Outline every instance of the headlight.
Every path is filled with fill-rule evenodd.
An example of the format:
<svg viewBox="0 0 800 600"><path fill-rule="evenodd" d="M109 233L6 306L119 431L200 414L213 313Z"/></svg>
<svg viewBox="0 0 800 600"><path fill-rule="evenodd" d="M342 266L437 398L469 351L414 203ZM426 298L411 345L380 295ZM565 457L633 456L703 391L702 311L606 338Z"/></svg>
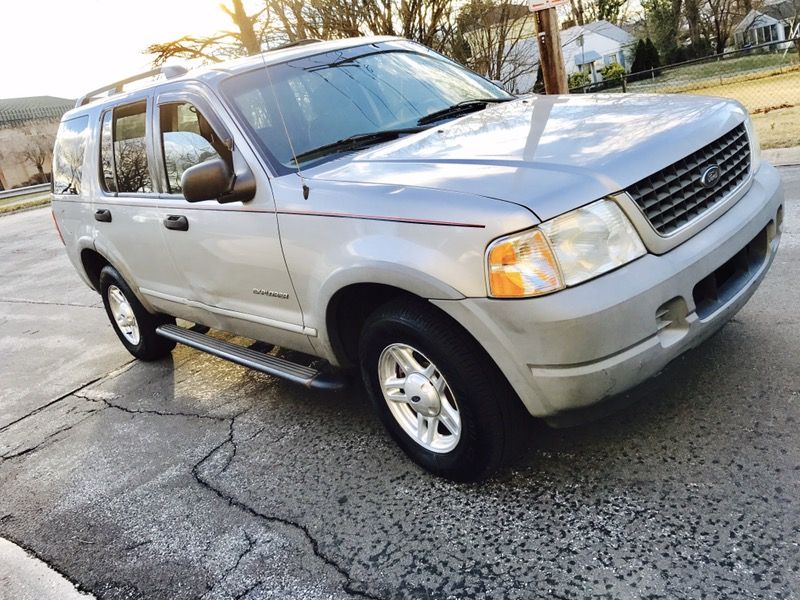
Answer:
<svg viewBox="0 0 800 600"><path fill-rule="evenodd" d="M759 169L761 161L761 151L759 138L751 117L748 116L746 123L746 128L748 135L749 142L751 150L751 159L752 167L751 171L754 173Z"/></svg>
<svg viewBox="0 0 800 600"><path fill-rule="evenodd" d="M557 217L531 230L499 239L491 244L487 255L488 263L490 295L494 297L529 297L557 291L566 286L575 285L623 265L645 254L644 245L628 219L614 201L602 200Z"/></svg>

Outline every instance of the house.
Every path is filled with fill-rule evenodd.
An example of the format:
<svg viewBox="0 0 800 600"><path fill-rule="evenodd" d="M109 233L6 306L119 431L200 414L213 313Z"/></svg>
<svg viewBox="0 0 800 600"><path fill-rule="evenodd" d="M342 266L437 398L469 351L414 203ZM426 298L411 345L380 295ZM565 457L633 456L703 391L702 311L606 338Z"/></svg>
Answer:
<svg viewBox="0 0 800 600"><path fill-rule="evenodd" d="M637 40L631 34L619 27L606 21L601 20L580 26L574 26L561 32L562 53L564 57L567 74L579 71L583 71L589 73L594 83L603 79L597 71L604 66L616 62L629 71L630 65L625 53L636 44Z"/></svg>
<svg viewBox="0 0 800 600"><path fill-rule="evenodd" d="M798 27L800 20L800 0L768 0L757 9L752 9L741 22L737 24L733 31L734 43L737 48L743 48L773 42L778 43L770 48L784 49L792 45L784 41L793 39L799 34Z"/></svg>
<svg viewBox="0 0 800 600"><path fill-rule="evenodd" d="M607 21L602 20L564 29L560 33L565 69L568 75L578 71L583 71L589 74L592 82L603 81L599 71L606 64L617 63L629 71L631 64L628 55L637 41L635 37L623 29ZM536 38L532 26L528 34L517 42L520 47L519 52L525 55L532 65L538 65L539 55ZM510 92L525 93L531 91L536 81L537 69L535 68L517 77L508 86Z"/></svg>
<svg viewBox="0 0 800 600"><path fill-rule="evenodd" d="M43 182L49 180L52 158L52 149L61 116L68 110L74 107L74 100L45 96L21 98L0 99L0 190Z"/></svg>

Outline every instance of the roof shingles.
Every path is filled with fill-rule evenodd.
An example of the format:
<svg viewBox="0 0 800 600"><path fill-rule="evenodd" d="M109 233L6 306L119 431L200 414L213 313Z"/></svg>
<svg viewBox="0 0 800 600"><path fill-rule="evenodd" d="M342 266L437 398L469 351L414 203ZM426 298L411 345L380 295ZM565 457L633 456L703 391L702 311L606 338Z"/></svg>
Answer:
<svg viewBox="0 0 800 600"><path fill-rule="evenodd" d="M68 110L74 107L74 100L47 96L0 99L0 127L7 126L12 126L23 122L40 119L59 119Z"/></svg>

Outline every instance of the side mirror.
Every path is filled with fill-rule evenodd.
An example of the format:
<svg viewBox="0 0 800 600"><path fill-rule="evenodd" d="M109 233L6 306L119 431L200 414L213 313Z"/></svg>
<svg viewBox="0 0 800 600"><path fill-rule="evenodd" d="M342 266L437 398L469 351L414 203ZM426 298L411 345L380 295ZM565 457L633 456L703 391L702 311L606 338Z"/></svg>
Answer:
<svg viewBox="0 0 800 600"><path fill-rule="evenodd" d="M232 188L233 177L227 164L221 158L215 158L195 165L185 170L181 178L181 186L183 195L188 202L196 202L208 200L216 200Z"/></svg>
<svg viewBox="0 0 800 600"><path fill-rule="evenodd" d="M186 169L181 177L181 185L184 197L189 202L196 202L208 200L216 200L221 203L226 203L240 201L245 202L255 197L256 189L256 180L251 170L241 157L234 153L233 158L235 173L232 173L227 163L221 157L208 160Z"/></svg>

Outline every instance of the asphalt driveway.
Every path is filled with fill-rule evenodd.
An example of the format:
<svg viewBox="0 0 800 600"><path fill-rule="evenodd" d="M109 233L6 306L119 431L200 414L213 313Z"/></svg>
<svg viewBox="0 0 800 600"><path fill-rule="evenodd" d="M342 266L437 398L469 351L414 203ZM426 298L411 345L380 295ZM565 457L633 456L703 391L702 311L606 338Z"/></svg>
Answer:
<svg viewBox="0 0 800 600"><path fill-rule="evenodd" d="M800 261L800 168L786 168L787 214L782 248L769 275L751 302L720 333L632 393L633 404L610 418L561 431L532 423L530 446L518 463L483 485L456 485L427 475L408 461L383 432L360 389L334 394L308 391L185 348L177 349L170 360L148 364L132 361L116 339L96 294L84 288L65 257L47 209L0 217L0 536L23 546L84 589L102 598L724 598L800 598Z"/></svg>

